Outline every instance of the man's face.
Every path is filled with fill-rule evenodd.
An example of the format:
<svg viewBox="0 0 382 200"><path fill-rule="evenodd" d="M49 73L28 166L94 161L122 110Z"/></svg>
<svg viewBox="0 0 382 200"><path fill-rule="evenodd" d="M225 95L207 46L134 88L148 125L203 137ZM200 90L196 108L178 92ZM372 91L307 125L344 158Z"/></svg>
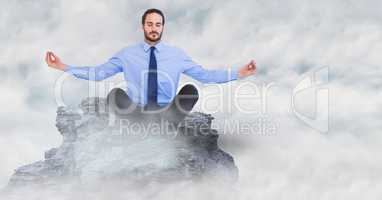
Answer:
<svg viewBox="0 0 382 200"><path fill-rule="evenodd" d="M160 40L162 35L163 29L163 24L161 15L160 15L156 13L151 13L147 15L145 21L143 25L144 35L146 39L147 40L151 42L156 42Z"/></svg>

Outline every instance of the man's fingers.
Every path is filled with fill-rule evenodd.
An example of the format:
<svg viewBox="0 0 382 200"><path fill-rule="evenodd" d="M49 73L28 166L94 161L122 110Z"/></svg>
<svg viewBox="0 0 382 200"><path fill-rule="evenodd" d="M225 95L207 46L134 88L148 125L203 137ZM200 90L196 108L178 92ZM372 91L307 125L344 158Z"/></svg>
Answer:
<svg viewBox="0 0 382 200"><path fill-rule="evenodd" d="M51 57L51 53L49 51L47 54L47 58L49 63L52 63L53 61Z"/></svg>
<svg viewBox="0 0 382 200"><path fill-rule="evenodd" d="M48 50L47 57L47 62L50 64L54 64L56 60L56 59L53 53L49 51Z"/></svg>
<svg viewBox="0 0 382 200"><path fill-rule="evenodd" d="M248 68L249 68L250 70L251 66L252 61L251 61L246 65L247 67Z"/></svg>
<svg viewBox="0 0 382 200"><path fill-rule="evenodd" d="M53 53L51 53L50 56L51 56L51 60L54 61L55 59L55 57Z"/></svg>
<svg viewBox="0 0 382 200"><path fill-rule="evenodd" d="M251 67L253 70L256 69L256 64L254 60L252 60L251 63Z"/></svg>
<svg viewBox="0 0 382 200"><path fill-rule="evenodd" d="M48 63L49 63L48 58L48 52L47 52L45 57L45 61Z"/></svg>
<svg viewBox="0 0 382 200"><path fill-rule="evenodd" d="M245 65L246 69L246 74L248 75L255 74L256 70L256 63L252 58L249 63Z"/></svg>

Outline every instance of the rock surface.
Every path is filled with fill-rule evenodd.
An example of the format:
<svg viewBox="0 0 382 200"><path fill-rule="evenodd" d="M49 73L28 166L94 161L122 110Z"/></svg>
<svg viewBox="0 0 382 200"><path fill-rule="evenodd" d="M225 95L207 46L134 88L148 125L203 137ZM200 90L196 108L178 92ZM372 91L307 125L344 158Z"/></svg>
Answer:
<svg viewBox="0 0 382 200"><path fill-rule="evenodd" d="M211 129L212 115L196 112L190 113L177 129L168 125L159 127L154 125L150 126L143 124L131 124L125 119L111 119L105 107L105 99L96 97L84 99L79 106L80 110L63 107L58 107L56 125L63 138L61 146L45 151L45 159L16 169L9 182L8 187L36 185L57 185L63 181L76 181L81 183L90 183L97 181L117 180L130 182L134 184L157 182L172 182L182 180L198 180L206 178L226 182L234 182L238 176L238 171L231 156L219 148L217 143L218 137L217 130Z"/></svg>

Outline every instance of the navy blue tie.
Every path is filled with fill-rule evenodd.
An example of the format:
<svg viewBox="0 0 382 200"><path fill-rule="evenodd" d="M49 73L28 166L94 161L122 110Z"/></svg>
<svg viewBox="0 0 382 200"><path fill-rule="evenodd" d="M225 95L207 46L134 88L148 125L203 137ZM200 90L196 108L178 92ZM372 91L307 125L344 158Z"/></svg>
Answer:
<svg viewBox="0 0 382 200"><path fill-rule="evenodd" d="M148 98L147 101L149 107L158 105L157 104L157 90L158 86L157 79L157 64L154 52L155 48L153 45L150 49L150 53L149 70L148 79L147 98Z"/></svg>

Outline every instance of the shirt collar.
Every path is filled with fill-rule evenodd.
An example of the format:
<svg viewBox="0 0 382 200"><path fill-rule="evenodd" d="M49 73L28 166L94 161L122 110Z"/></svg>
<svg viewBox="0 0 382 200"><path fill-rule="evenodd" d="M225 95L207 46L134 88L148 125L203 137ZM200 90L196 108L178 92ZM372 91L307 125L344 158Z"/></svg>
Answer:
<svg viewBox="0 0 382 200"><path fill-rule="evenodd" d="M144 51L147 52L150 50L151 45L150 45L145 41L143 41L142 44ZM158 41L160 42L156 44L155 47L158 52L160 52L163 46L163 42L162 41Z"/></svg>

